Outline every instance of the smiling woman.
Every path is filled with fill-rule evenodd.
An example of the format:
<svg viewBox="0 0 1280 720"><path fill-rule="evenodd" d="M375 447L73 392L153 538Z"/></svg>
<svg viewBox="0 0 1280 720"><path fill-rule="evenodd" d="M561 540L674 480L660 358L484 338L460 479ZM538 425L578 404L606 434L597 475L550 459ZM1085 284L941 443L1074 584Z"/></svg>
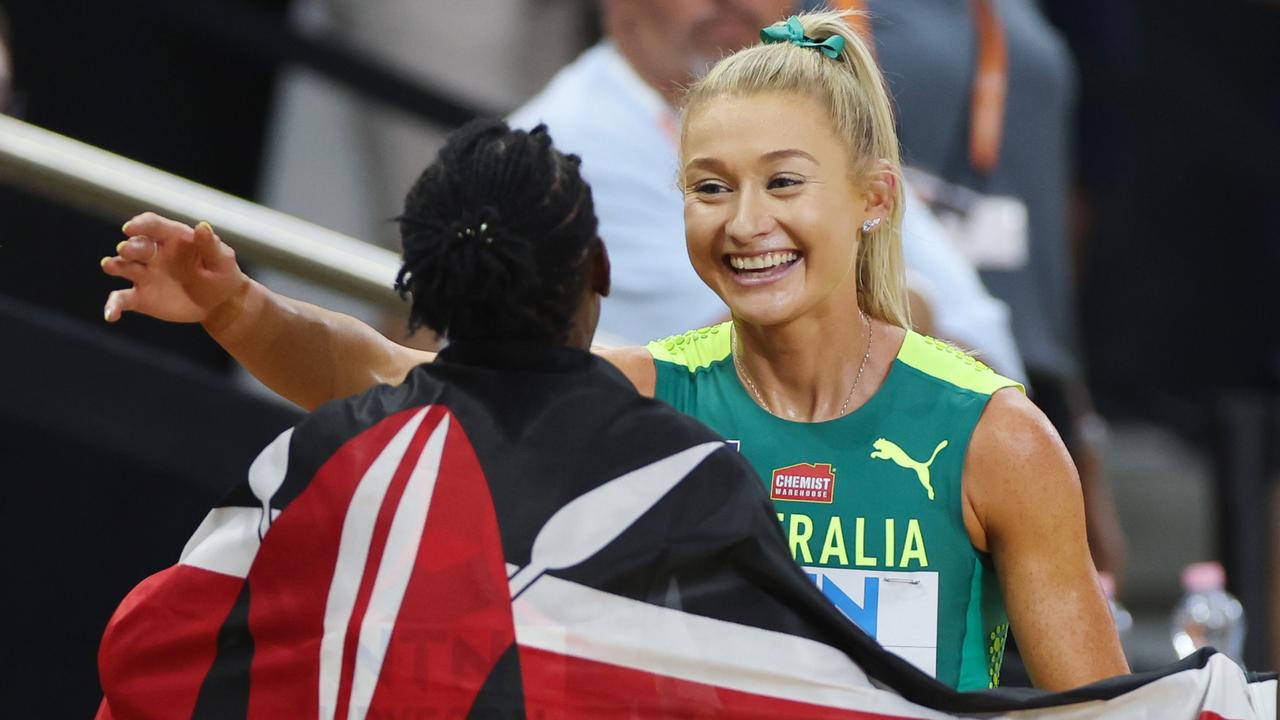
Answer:
<svg viewBox="0 0 1280 720"><path fill-rule="evenodd" d="M1015 384L950 345L910 332L901 249L902 202L897 143L883 80L865 44L845 24L846 13L805 14L764 30L765 43L728 56L688 91L680 149L688 254L698 275L729 306L733 320L634 348L598 350L644 394L658 397L731 440L766 483L793 556L836 607L886 647L952 687L975 689L998 684L1005 637L1012 625L1035 684L1052 690L1072 687L1128 671L1085 540L1082 499L1075 469L1053 428ZM307 408L403 377L430 356L396 345L354 319L285 298L247 280L212 232L145 217L125 225L132 238L104 268L136 284L108 300L108 320L134 309L162 318L201 321L210 334L268 386ZM193 272L173 258L194 242L204 257ZM237 288L230 295L210 292L216 286Z"/></svg>
<svg viewBox="0 0 1280 720"><path fill-rule="evenodd" d="M889 219L879 224L878 236L894 234L898 227L897 180L887 162L857 169L844 142L834 134L823 106L805 93L764 91L724 95L710 102L693 99L686 113L683 146L690 156L683 169L686 235L690 258L703 281L723 298L739 319L756 326L773 325L809 310L820 299L846 308L861 306L894 325L907 323L900 244L887 239L876 245L871 232L860 242L856 232L866 221ZM878 298L857 297L856 268L870 265L874 259L859 254L881 254L891 270Z"/></svg>
<svg viewBox="0 0 1280 720"><path fill-rule="evenodd" d="M897 141L882 77L868 49L836 12L793 17L764 31L765 43L733 54L691 87L685 102L680 153L688 254L698 275L731 308L733 321L648 345L648 358L627 358L639 385L730 438L766 481L794 556L833 603L886 647L942 681L964 690L997 685L1009 625L1017 632L1036 684L1061 689L1127 671L1088 553L1078 479L1058 437L1017 385L946 344L910 332L901 247L902 198Z"/></svg>

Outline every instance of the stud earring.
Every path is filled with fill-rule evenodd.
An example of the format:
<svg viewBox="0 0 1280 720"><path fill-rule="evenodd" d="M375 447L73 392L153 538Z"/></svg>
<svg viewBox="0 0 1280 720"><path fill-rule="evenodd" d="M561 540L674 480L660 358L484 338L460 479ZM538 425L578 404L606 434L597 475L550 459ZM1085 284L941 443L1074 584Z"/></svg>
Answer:
<svg viewBox="0 0 1280 720"><path fill-rule="evenodd" d="M881 221L881 218L877 217L875 218L869 219L864 222L861 227L863 232L870 232L880 225Z"/></svg>

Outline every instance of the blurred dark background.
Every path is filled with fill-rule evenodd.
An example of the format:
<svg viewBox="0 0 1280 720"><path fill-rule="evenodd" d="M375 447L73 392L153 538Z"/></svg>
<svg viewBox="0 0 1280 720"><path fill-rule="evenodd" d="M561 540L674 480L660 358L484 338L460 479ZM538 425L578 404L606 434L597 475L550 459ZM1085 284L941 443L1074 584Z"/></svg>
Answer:
<svg viewBox="0 0 1280 720"><path fill-rule="evenodd" d="M112 253L124 218L104 220L7 184L0 186L0 353L6 391L0 409L1 471L12 494L3 504L6 592L16 622L3 650L5 717L90 718L100 698L96 666L96 643L118 601L142 578L175 562L186 538L263 445L292 423L294 411L247 394L231 383L229 358L196 326L167 325L130 316L108 329L101 320L105 294L121 285L101 273L97 260ZM8 19L16 99L13 110L26 121L243 197L255 196L277 66L157 13L152 2L26 1L0 3ZM283 23L284 0L259 0L245 5Z"/></svg>

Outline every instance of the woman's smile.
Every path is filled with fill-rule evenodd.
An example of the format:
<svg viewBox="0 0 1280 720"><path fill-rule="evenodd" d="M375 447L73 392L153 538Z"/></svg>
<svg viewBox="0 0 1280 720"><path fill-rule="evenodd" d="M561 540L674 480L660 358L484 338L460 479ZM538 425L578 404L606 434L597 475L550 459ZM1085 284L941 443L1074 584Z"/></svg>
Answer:
<svg viewBox="0 0 1280 720"><path fill-rule="evenodd" d="M796 250L774 250L751 253L728 253L723 256L723 262L735 282L746 287L753 287L773 283L787 276L803 262L803 254Z"/></svg>

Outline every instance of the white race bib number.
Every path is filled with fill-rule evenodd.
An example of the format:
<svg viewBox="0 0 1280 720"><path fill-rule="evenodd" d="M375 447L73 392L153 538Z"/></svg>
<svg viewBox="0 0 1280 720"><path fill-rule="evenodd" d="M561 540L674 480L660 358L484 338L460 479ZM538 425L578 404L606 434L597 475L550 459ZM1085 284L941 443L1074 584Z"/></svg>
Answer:
<svg viewBox="0 0 1280 720"><path fill-rule="evenodd" d="M937 571L900 572L804 567L804 571L830 601L850 619L885 648L932 676L936 677L939 584Z"/></svg>

